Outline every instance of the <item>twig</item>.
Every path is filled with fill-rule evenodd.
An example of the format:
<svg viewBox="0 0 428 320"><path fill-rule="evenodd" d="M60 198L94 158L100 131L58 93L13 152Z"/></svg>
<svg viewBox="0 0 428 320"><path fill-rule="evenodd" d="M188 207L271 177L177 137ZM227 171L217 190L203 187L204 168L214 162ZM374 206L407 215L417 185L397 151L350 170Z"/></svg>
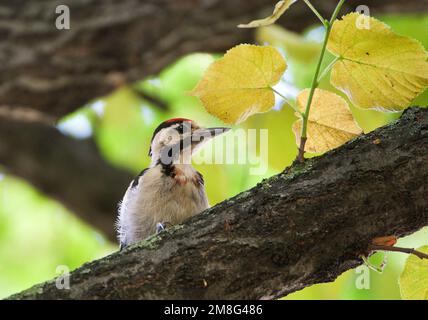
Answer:
<svg viewBox="0 0 428 320"><path fill-rule="evenodd" d="M304 150L307 138L308 137L301 137L300 142L300 144L298 150L298 155L297 160L301 163L305 162L304 161Z"/></svg>
<svg viewBox="0 0 428 320"><path fill-rule="evenodd" d="M428 254L418 251L412 248L408 248L396 247L381 245L370 245L369 248L370 251L383 251L400 252L414 255L421 259L428 259Z"/></svg>

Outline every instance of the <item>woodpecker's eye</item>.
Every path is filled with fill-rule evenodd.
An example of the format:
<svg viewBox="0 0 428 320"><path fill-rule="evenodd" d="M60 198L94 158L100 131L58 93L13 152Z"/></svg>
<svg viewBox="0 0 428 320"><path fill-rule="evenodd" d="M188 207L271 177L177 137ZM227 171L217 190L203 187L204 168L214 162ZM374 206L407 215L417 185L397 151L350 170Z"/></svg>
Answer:
<svg viewBox="0 0 428 320"><path fill-rule="evenodd" d="M182 134L184 130L183 125L183 123L180 123L176 129L180 134Z"/></svg>

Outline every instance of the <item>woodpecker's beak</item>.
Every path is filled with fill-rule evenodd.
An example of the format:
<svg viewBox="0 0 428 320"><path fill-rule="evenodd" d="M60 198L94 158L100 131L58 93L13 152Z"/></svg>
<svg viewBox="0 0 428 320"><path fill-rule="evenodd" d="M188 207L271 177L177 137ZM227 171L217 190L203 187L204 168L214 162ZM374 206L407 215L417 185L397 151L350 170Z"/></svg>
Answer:
<svg viewBox="0 0 428 320"><path fill-rule="evenodd" d="M203 128L195 130L192 134L192 139L196 142L200 142L213 138L230 130L230 128L224 127L216 127L214 128Z"/></svg>
<svg viewBox="0 0 428 320"><path fill-rule="evenodd" d="M230 130L230 128L224 127L216 127L214 128L204 128L198 129L193 132L191 136L192 138L192 145L194 146L203 144L203 142L206 142L211 139Z"/></svg>

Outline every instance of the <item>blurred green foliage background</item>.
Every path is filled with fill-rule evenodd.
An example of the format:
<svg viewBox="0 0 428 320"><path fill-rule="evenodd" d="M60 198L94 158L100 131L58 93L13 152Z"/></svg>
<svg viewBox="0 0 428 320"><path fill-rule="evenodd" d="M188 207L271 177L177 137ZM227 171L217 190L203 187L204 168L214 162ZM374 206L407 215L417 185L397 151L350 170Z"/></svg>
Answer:
<svg viewBox="0 0 428 320"><path fill-rule="evenodd" d="M57 126L61 131L78 139L94 138L103 154L113 165L128 169L136 174L149 164L147 153L152 132L160 122L173 117L184 117L193 119L206 126L221 125L219 121L208 114L196 98L185 95L196 85L206 67L219 56L208 54L196 53L182 58L157 76L120 89L110 95L82 107L79 111L64 118ZM117 250L117 244L108 242L97 230L79 220L59 203L46 197L24 181L8 175L0 167L0 298L56 276L57 265L66 265L73 269L88 261L99 258ZM296 118L290 108L278 98L276 107L270 112L254 116L236 128L269 129L269 145L268 172L262 176L253 176L248 174L249 165L196 165L204 175L211 204L215 204L253 186L262 179L280 172L294 160L297 150L290 126ZM275 26L261 29L257 33L257 43L275 45L285 55L289 67L277 89L286 95L292 104L300 89L309 87L319 50L323 32L321 28L313 27L299 35ZM407 256L399 254L389 254L386 268L383 274L370 271L370 289L357 289L355 283L359 275L354 269L345 273L332 283L315 285L290 295L285 299L399 299L400 295L397 280ZM410 36L419 40L428 49L428 15L400 16L377 17L390 25L397 33ZM351 106L354 116L366 133L399 117L398 113L386 114L375 111L367 111ZM417 247L428 244L428 229L424 229L399 241L402 246ZM155 96L169 107L165 110L144 100L140 92ZM428 105L428 91L416 99L415 104L423 106ZM320 86L338 93L330 84L327 76ZM380 264L384 254L376 254L370 258L373 263Z"/></svg>

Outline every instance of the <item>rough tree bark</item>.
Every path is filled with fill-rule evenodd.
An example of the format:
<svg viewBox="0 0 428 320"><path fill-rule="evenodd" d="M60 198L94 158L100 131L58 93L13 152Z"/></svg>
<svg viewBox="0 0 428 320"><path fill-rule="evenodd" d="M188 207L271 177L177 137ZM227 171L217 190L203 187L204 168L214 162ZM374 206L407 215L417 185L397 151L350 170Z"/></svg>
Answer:
<svg viewBox="0 0 428 320"><path fill-rule="evenodd" d="M405 112L400 120L354 140L322 156L294 166L282 173L264 181L257 186L190 219L181 226L177 226L128 249L82 266L71 274L71 290L57 290L54 281L41 284L11 297L11 299L53 299L174 298L178 299L197 298L256 298L277 298L316 283L331 281L343 272L362 263L358 256L364 253L373 238L386 235L404 236L428 225L428 218L426 190L428 178L428 110L413 108Z"/></svg>
<svg viewBox="0 0 428 320"><path fill-rule="evenodd" d="M44 0L0 1L0 105L22 106L36 109L57 117L70 113L92 99L104 95L121 83L140 79L146 76L155 74L182 55L198 51L211 52L223 52L238 43L252 42L252 30L237 29L236 25L270 13L276 0L138 0ZM373 0L368 3L372 15L382 12L418 12L426 10L428 0ZM318 21L300 0L280 23L293 30L299 30ZM55 8L61 4L69 5L71 15L71 30L57 30L55 26ZM322 14L330 14L337 0L322 0L315 4ZM348 0L342 11L350 10L361 4L359 0Z"/></svg>
<svg viewBox="0 0 428 320"><path fill-rule="evenodd" d="M132 178L131 174L118 168L113 167L102 158L93 140L81 141L65 136L58 131L43 114L30 110L15 109L11 110L0 107L0 163L8 167L8 172L27 180L44 193L59 201L74 212L78 216L98 229L111 240L115 239L114 221L116 217L117 205Z"/></svg>

